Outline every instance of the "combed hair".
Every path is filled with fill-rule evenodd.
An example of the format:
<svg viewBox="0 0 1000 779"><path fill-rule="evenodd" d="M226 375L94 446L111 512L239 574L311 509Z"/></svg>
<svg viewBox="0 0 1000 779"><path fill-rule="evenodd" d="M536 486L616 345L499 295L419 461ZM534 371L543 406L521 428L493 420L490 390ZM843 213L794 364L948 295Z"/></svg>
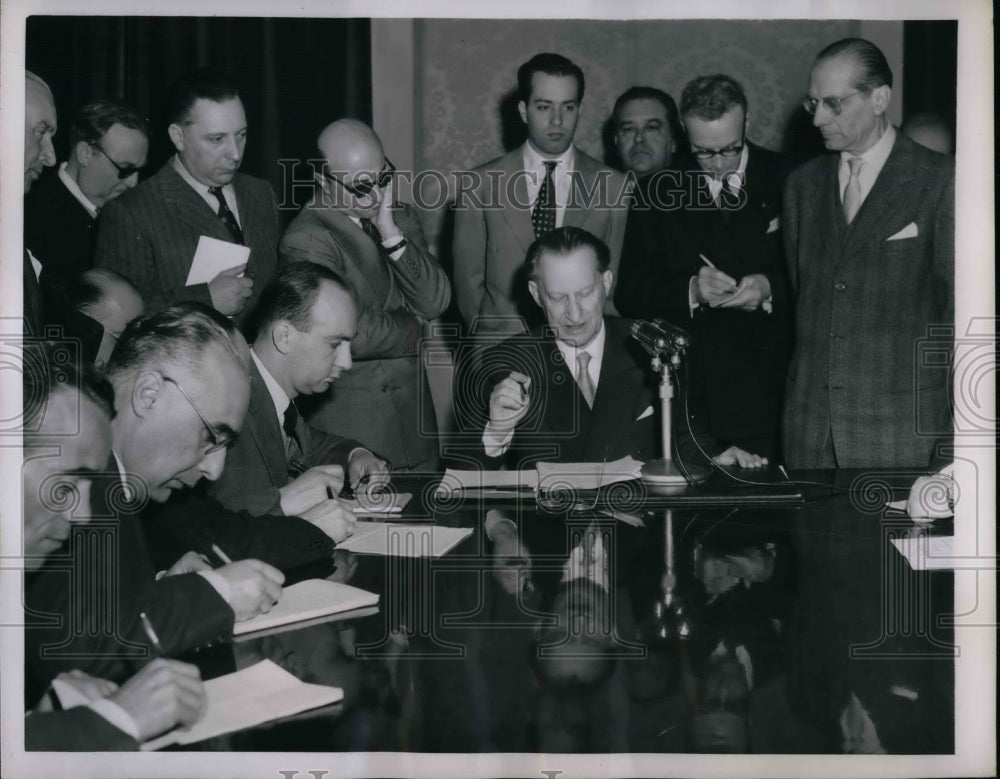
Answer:
<svg viewBox="0 0 1000 779"><path fill-rule="evenodd" d="M80 360L71 342L40 341L25 343L23 351L23 421L22 428L25 446L38 444L38 434L43 424L45 411L51 396L60 391L75 390L93 402L111 419L115 416L113 389L109 381L94 368Z"/></svg>
<svg viewBox="0 0 1000 779"><path fill-rule="evenodd" d="M571 76L576 79L578 88L577 93L577 101L582 101L584 95L585 85L584 75L580 67L564 56L553 53L539 53L520 66L517 73L519 98L526 103L530 100L533 76L537 73L542 73L552 76Z"/></svg>
<svg viewBox="0 0 1000 779"><path fill-rule="evenodd" d="M680 113L682 117L692 116L705 120L712 121L720 118L735 106L740 106L746 115L748 103L742 86L735 79L723 74L696 77L685 86L681 98Z"/></svg>
<svg viewBox="0 0 1000 779"><path fill-rule="evenodd" d="M237 89L226 82L218 71L211 68L201 68L191 73L173 85L170 94L167 117L168 124L187 124L190 120L190 112L197 100L203 99L218 103L223 103L240 97Z"/></svg>
<svg viewBox="0 0 1000 779"><path fill-rule="evenodd" d="M598 270L602 274L610 268L610 251L603 241L586 230L572 226L564 226L545 233L534 241L529 248L525 260L526 271L528 279L537 281L539 260L543 254L567 255L581 248L589 247L595 252L598 263Z"/></svg>
<svg viewBox="0 0 1000 779"><path fill-rule="evenodd" d="M253 340L260 336L272 324L281 320L289 321L298 331L307 332L311 327L311 312L319 292L322 282L328 282L340 288L354 300L353 292L347 281L326 266L311 262L294 262L283 267L276 276L262 291L247 330Z"/></svg>
<svg viewBox="0 0 1000 779"><path fill-rule="evenodd" d="M612 113L613 123L617 129L620 113L625 104L631 101L643 99L657 101L664 107L668 122L672 131L677 131L678 115L677 106L673 98L666 92L654 87L640 85L631 87L616 98Z"/></svg>
<svg viewBox="0 0 1000 779"><path fill-rule="evenodd" d="M213 344L222 347L236 359L244 371L249 372L249 350L232 321L209 306L194 302L184 302L133 320L124 330L108 362L106 369L108 375L113 381L122 376L135 375L146 369L160 370L167 365L178 365L186 367L197 375L204 376L213 368L204 364L204 352Z"/></svg>
<svg viewBox="0 0 1000 779"><path fill-rule="evenodd" d="M71 129L70 148L74 148L81 141L94 145L98 144L111 127L118 124L129 129L136 130L149 137L147 121L131 107L119 102L103 100L89 103L83 106L75 116Z"/></svg>
<svg viewBox="0 0 1000 779"><path fill-rule="evenodd" d="M107 292L106 282L116 282L134 288L132 284L122 275L113 270L101 268L93 268L72 277L67 283L65 289L65 301L67 306L73 310L89 315L95 310L104 298Z"/></svg>
<svg viewBox="0 0 1000 779"><path fill-rule="evenodd" d="M885 85L891 88L893 84L893 74L883 53L876 45L866 39L858 38L847 38L836 41L825 48L816 56L816 62L842 55L852 55L862 67L862 74L859 80L854 85L855 89L869 94L875 88Z"/></svg>

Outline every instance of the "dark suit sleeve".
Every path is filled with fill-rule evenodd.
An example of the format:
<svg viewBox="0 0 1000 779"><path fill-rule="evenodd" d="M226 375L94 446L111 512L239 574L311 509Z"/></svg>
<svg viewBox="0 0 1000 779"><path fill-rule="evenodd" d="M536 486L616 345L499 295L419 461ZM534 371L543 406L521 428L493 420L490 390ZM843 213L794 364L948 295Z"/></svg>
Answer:
<svg viewBox="0 0 1000 779"><path fill-rule="evenodd" d="M793 175L788 181L784 189L782 221L782 230L783 234L790 295L794 298L798 288L798 192L797 177Z"/></svg>
<svg viewBox="0 0 1000 779"><path fill-rule="evenodd" d="M358 308L357 336L352 343L352 351L361 359L377 359L408 356L416 353L422 333L422 323L416 314L404 309L386 310L365 304L361 296L355 295ZM324 265L343 277L347 277L346 264L349 260L344 246L327 229L296 229L294 223L281 239L280 254L283 263L306 261Z"/></svg>
<svg viewBox="0 0 1000 779"><path fill-rule="evenodd" d="M451 287L446 274L429 252L418 217L410 206L403 206L397 217L397 224L407 241L407 245L399 259L391 262L390 267L411 310L425 320L434 319L446 310L451 300Z"/></svg>
<svg viewBox="0 0 1000 779"><path fill-rule="evenodd" d="M619 278L615 295L615 304L622 316L633 318L663 317L682 326L691 319L688 294L691 268L677 267L670 257L672 243L667 215L654 209L630 211L623 247Z"/></svg>
<svg viewBox="0 0 1000 779"><path fill-rule="evenodd" d="M298 517L274 516L253 516L245 511L236 512L228 510L216 501L198 492L189 490L165 503L150 507L143 518L144 526L157 569L166 569L189 550L205 554L214 564L219 562L212 549L213 544L222 549L232 560L259 559L283 571L329 557L335 545L331 539L314 525Z"/></svg>
<svg viewBox="0 0 1000 779"><path fill-rule="evenodd" d="M91 709L84 705L63 711L32 713L25 717L25 751L63 751L80 752L103 751L137 751L140 745L133 738L113 725Z"/></svg>
<svg viewBox="0 0 1000 779"><path fill-rule="evenodd" d="M462 317L467 325L471 325L480 312L485 289L487 236L486 218L483 209L477 206L479 194L472 192L459 192L455 208L455 223L452 249L454 266L453 273L457 303Z"/></svg>

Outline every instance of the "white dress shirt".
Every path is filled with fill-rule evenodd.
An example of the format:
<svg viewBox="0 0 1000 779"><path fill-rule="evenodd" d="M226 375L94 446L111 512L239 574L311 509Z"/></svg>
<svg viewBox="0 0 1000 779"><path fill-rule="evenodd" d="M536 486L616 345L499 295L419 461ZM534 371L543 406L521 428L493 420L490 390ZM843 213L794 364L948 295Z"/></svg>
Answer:
<svg viewBox="0 0 1000 779"><path fill-rule="evenodd" d="M271 374L251 348L250 355L262 378L272 400L287 453L290 442L290 438L284 430L283 424L285 413L292 402L290 398L277 381Z"/></svg>
<svg viewBox="0 0 1000 779"><path fill-rule="evenodd" d="M556 158L543 158L530 143L526 142L523 148L523 161L528 198L526 206L530 209L534 207L546 174L545 160L558 162L552 173L555 189L556 219L556 227L562 227L567 205L570 201L572 182L572 172L575 166L575 147L571 144L567 150Z"/></svg>
<svg viewBox="0 0 1000 779"><path fill-rule="evenodd" d="M849 159L853 157L859 157L864 161L858 175L861 197L859 205L863 204L890 155L896 139L896 131L890 123L886 130L880 138L872 147L862 154L856 155L846 151L841 151L838 174L841 203L850 177Z"/></svg>
<svg viewBox="0 0 1000 779"><path fill-rule="evenodd" d="M98 214L98 209L86 196L79 187L76 181L67 172L67 162L63 162L59 167L58 172L58 176L62 182L77 201L81 204L91 217L92 219L96 219Z"/></svg>
<svg viewBox="0 0 1000 779"><path fill-rule="evenodd" d="M180 160L179 156L175 155L172 160L175 169L178 173L202 198L214 213L218 214L219 208L219 203L217 199L210 191L208 186L198 181L189 173ZM222 194L230 210L233 214L242 229L242 222L240 218L234 189L231 183L222 186Z"/></svg>

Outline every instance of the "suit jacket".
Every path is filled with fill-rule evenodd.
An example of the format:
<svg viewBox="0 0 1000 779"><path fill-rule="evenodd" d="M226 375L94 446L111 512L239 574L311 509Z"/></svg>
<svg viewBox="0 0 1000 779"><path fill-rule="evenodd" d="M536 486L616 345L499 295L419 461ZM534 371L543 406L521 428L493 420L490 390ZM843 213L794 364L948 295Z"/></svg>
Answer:
<svg viewBox="0 0 1000 779"><path fill-rule="evenodd" d="M839 194L838 175L839 155L824 155L799 168L789 177L784 206L785 243L791 283L796 296L795 345L787 381L783 433L786 462L796 468L822 467L821 454L830 431L839 467L926 467L933 453L936 437L950 431L949 374L950 355L943 365L939 353L951 351L951 334L928 333L930 325L954 326L954 167L951 159L923 148L898 133L891 154L850 226L846 224ZM937 350L939 359L922 360L922 346ZM889 240L907 227L913 237Z"/></svg>
<svg viewBox="0 0 1000 779"><path fill-rule="evenodd" d="M504 318L535 315L536 307L528 304L526 281L519 276L528 249L535 239L523 167L523 151L521 147L474 170L474 187L460 191L456 206L453 248L456 297L461 315L470 327L477 317ZM616 277L627 215L626 179L624 175L605 166L577 149L575 153L574 187L562 225L579 227L593 233L610 247L612 270ZM477 333L492 332L516 333L523 329L519 322L481 321L475 328ZM615 313L609 295L607 313Z"/></svg>
<svg viewBox="0 0 1000 779"><path fill-rule="evenodd" d="M23 335L41 337L44 332L44 322L41 289L27 250L23 250Z"/></svg>
<svg viewBox="0 0 1000 779"><path fill-rule="evenodd" d="M232 237L216 213L175 170L172 161L168 161L154 176L107 204L101 213L95 255L95 266L113 269L130 279L144 299L148 312L153 312L183 300L192 300L212 305L208 284L184 286L201 235L232 242ZM257 303L261 290L275 275L277 268L278 214L276 201L270 186L262 180L238 172L232 182L236 195L239 219L246 244L251 250L245 275L254 280L253 293L236 321L243 322Z"/></svg>
<svg viewBox="0 0 1000 779"><path fill-rule="evenodd" d="M67 751L80 752L103 751L135 751L140 748L137 741L85 705L62 711L34 712L25 718L25 751Z"/></svg>
<svg viewBox="0 0 1000 779"><path fill-rule="evenodd" d="M634 206L629 214L616 299L617 308L625 315L640 318L664 317L690 332L693 342L687 358L691 375L691 403L702 411L713 435L725 444L765 438L776 442L779 430L781 399L787 365L792 317L780 224L783 183L798 160L748 143L749 151L744 183L739 198L726 191L716 207L696 162L657 184L657 197L647 199L645 207ZM710 258L717 268L737 280L749 274L764 274L771 284L772 312L698 307L692 314L688 299L689 281L704 266L700 254ZM656 208L658 204L666 205L666 185L680 186L683 208Z"/></svg>
<svg viewBox="0 0 1000 779"><path fill-rule="evenodd" d="M605 462L629 455L644 461L662 456L660 449L661 430L656 377L642 348L631 338L630 321L605 316L606 339L593 409L588 406L575 379L576 366L567 366L552 336L539 331L511 337L486 351L480 364L480 375L456 383L481 393L470 402L478 402L479 413L471 415L469 433L477 443L469 445L472 459L493 469L502 463L512 469L530 467L537 462ZM481 437L489 417L489 398L495 386L513 370L530 376L529 410L517 426L514 437L502 458L486 457ZM680 424L675 424L676 441L689 440ZM711 456L719 452L704 439L701 443ZM692 452L685 446L685 462ZM684 407L675 400L674 411Z"/></svg>
<svg viewBox="0 0 1000 779"><path fill-rule="evenodd" d="M40 281L47 297L58 301L69 278L93 267L97 227L97 222L68 189L58 174L58 168L39 179L25 198L25 245L44 268Z"/></svg>
<svg viewBox="0 0 1000 779"><path fill-rule="evenodd" d="M202 575L186 574L155 579L157 572L169 566L154 564L152 549L141 528L143 509L123 499L119 474L112 459L108 472L95 479L92 488L92 522L74 525L67 548L49 557L41 570L31 575L26 591L28 626L25 631L26 699L35 701L58 673L78 668L92 675L121 683L157 654L139 616L145 612L158 637L164 655L171 657L230 639L234 620L233 610Z"/></svg>
<svg viewBox="0 0 1000 779"><path fill-rule="evenodd" d="M312 261L329 267L350 282L358 310L358 335L351 343L354 367L342 375L327 394L302 399L301 406L310 422L325 431L358 440L400 469L436 468L438 460L437 423L427 380L421 368L419 352L424 323L439 316L450 304L451 288L444 272L428 250L418 218L411 207L405 204L395 212L395 221L409 244L395 262L340 210L325 206L315 198L291 222L280 243L282 262Z"/></svg>
<svg viewBox="0 0 1000 779"><path fill-rule="evenodd" d="M250 397L247 415L236 444L227 454L225 469L217 481L208 483L206 492L228 509L235 511L245 510L254 515L281 513L279 488L289 484L290 478L281 426L269 391L255 363L251 360ZM327 463L340 464L347 473L348 458L352 450L361 446L358 442L322 432L305 424L300 417L297 432L304 453L303 464L308 467Z"/></svg>

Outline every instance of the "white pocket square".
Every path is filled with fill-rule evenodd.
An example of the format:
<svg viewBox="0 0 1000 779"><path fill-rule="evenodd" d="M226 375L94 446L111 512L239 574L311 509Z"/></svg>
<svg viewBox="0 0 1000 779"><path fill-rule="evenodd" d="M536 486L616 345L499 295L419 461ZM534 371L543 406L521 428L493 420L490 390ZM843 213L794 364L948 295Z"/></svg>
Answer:
<svg viewBox="0 0 1000 779"><path fill-rule="evenodd" d="M638 421L653 415L653 408L651 405L646 407L642 413L635 420Z"/></svg>
<svg viewBox="0 0 1000 779"><path fill-rule="evenodd" d="M918 237L918 229L915 222L911 222L901 230L888 238L887 241L899 240L904 239Z"/></svg>
<svg viewBox="0 0 1000 779"><path fill-rule="evenodd" d="M770 222L767 230L767 234L772 233L780 229L780 217L776 216Z"/></svg>

